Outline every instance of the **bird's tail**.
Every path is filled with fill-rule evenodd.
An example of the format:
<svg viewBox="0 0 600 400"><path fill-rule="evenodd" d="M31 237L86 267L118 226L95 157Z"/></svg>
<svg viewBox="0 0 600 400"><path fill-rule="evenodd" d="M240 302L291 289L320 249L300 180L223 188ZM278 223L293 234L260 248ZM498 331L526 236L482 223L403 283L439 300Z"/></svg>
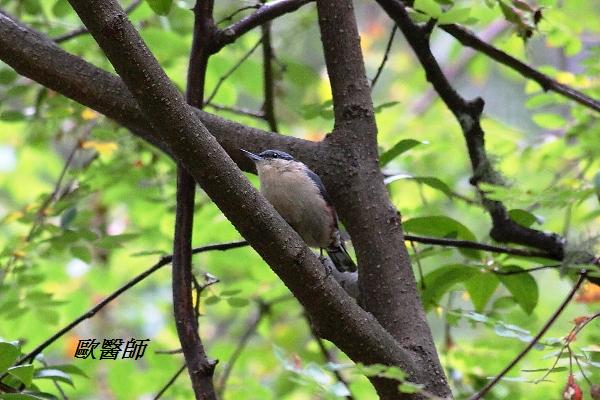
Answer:
<svg viewBox="0 0 600 400"><path fill-rule="evenodd" d="M326 250L333 263L338 271L343 272L353 272L357 271L356 265L346 250L344 245L341 242L340 245L327 248Z"/></svg>

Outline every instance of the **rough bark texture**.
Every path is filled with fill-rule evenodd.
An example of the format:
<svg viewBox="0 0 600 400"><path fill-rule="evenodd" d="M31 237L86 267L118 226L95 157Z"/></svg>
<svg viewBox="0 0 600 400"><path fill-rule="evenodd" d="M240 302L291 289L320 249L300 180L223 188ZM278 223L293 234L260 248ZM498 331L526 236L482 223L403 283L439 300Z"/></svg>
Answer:
<svg viewBox="0 0 600 400"><path fill-rule="evenodd" d="M365 72L360 45L360 41L351 0L342 0L334 2L316 0L326 63L332 89L335 119L335 128L327 138L320 156L326 160L327 166L321 173L327 186L337 182L334 201L341 216L353 239L360 267L359 282L361 306L374 315L378 320L405 348L410 349L419 361L420 369L411 373L411 380L421 382L428 381L427 390L442 397L450 395L446 381L422 307L402 233L400 215L390 202L378 164L377 135L369 84ZM391 396L397 389L391 384L379 395Z"/></svg>

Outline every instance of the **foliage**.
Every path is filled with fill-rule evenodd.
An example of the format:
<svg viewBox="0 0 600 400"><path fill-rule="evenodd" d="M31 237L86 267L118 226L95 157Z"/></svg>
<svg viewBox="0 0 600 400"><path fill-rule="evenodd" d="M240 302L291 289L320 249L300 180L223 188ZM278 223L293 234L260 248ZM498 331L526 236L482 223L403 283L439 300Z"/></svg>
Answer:
<svg viewBox="0 0 600 400"><path fill-rule="evenodd" d="M180 347L172 318L168 267L150 276L50 346L34 362L14 367L15 360L171 251L174 218L175 166L171 160L108 119L20 76L0 63L0 340L0 374L9 374L3 382L26 385L22 396L2 394L1 399L58 397L57 384L72 398L139 398L155 394L180 366L181 355L155 353ZM565 234L574 249L597 253L600 122L597 113L551 92L480 55L468 55L463 47L436 29L431 39L440 63L447 68L459 92L484 97L486 146L508 185L482 187L489 198L505 202L520 224ZM390 373L403 382L402 390L416 390L400 371L378 366L346 366L349 360L326 343L337 359L333 364L324 358L296 301L278 301L289 292L251 248L199 254L193 261L196 274L210 273L221 281L202 292L200 326L209 356L220 360L216 382L254 315L264 303L273 302L235 364L224 398L335 398L352 393L356 399L373 398L374 392L365 376ZM493 271L514 271L538 266L543 260L464 249L452 249L414 243L412 257L417 277L422 269L422 299L457 399L476 392L519 352L568 291L572 277L552 270L501 276ZM393 202L403 215L405 232L489 243L490 223L468 181L472 174L459 128L443 104L427 95L430 88L418 63L400 38L395 39L386 68L372 91L379 131L380 161ZM511 28L489 40L510 54L529 61L561 83L571 85L598 99L599 50L584 39L599 34L599 9L590 1L450 1L416 0L411 15L415 19L437 18L439 24L463 23L478 31L501 19ZM332 126L331 94L323 64L313 4L273 22L278 123L282 132L318 141ZM562 355L556 367L551 366L572 319L598 311L598 292L569 307L538 348L490 393L489 399L557 398L567 383L569 360ZM189 1L146 0L129 15L168 74L180 88L184 88L193 19ZM79 26L79 21L65 0L0 0L1 7L53 38ZM221 84L213 103L259 111L263 104L260 57L255 53ZM79 339L150 337L149 352L140 360L82 360L72 358ZM390 22L383 14L370 12L369 4L357 4L366 66L370 77L374 76L384 53ZM198 193L194 245L239 240L239 234L203 193ZM261 36L255 29L211 58L207 78L207 94ZM588 379L600 383L597 319L571 345ZM88 34L63 43L62 47L105 69L112 69ZM191 398L188 376L182 376L169 391L169 398ZM207 108L251 126L267 127L263 120ZM214 14L220 17L228 16L243 4L219 1ZM349 389L333 378L336 370L350 379ZM533 382L547 370L553 374L535 386ZM583 388L582 373L575 367L575 377Z"/></svg>

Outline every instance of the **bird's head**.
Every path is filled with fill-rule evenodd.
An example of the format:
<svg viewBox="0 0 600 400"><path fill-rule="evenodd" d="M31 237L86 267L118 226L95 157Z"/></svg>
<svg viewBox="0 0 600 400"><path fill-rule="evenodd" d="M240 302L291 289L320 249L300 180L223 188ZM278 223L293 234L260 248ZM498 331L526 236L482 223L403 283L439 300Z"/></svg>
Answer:
<svg viewBox="0 0 600 400"><path fill-rule="evenodd" d="M258 155L242 149L241 150L244 154L254 162L259 173L269 170L285 171L293 168L297 168L302 165L299 161L295 160L291 155L285 152L277 150L266 150L258 154Z"/></svg>

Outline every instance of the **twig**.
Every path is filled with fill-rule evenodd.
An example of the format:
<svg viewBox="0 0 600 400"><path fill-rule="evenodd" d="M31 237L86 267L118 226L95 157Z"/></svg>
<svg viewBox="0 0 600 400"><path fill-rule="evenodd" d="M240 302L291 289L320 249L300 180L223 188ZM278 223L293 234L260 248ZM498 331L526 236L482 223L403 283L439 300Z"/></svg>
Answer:
<svg viewBox="0 0 600 400"><path fill-rule="evenodd" d="M154 397L153 400L157 400L161 398L164 393L172 386L181 374L186 368L187 367L185 363L180 367L180 368L169 380Z"/></svg>
<svg viewBox="0 0 600 400"><path fill-rule="evenodd" d="M532 349L557 319L565 308L570 302L581 285L584 281L586 276L586 272L581 272L577 281L567 296L551 316L538 333L522 351L492 380L481 390L470 398L469 400L478 400L483 398L491 389L495 385Z"/></svg>
<svg viewBox="0 0 600 400"><path fill-rule="evenodd" d="M80 36L89 32L86 27L81 27L56 37L52 39L55 43L59 44L74 38ZM125 9L126 14L130 14L132 12L141 4L141 0L133 0L131 4Z"/></svg>
<svg viewBox="0 0 600 400"><path fill-rule="evenodd" d="M204 102L204 106L209 105L226 79L230 77L243 63L245 61L250 57L262 42L263 38L261 37L251 49L245 53L243 57L234 65L223 75L219 79L213 90Z"/></svg>
<svg viewBox="0 0 600 400"><path fill-rule="evenodd" d="M452 247L473 249L506 254L528 257L538 257L559 260L563 260L555 255L544 252L531 250L514 248L490 245L466 240L462 240L443 238L437 238L420 236L409 234L404 234L405 240L428 244Z"/></svg>
<svg viewBox="0 0 600 400"><path fill-rule="evenodd" d="M244 11L252 9L259 9L262 5L258 3L256 4L243 7L240 8L216 22L216 25L220 25L222 23L227 21L231 21L236 15Z"/></svg>
<svg viewBox="0 0 600 400"><path fill-rule="evenodd" d="M218 381L216 391L219 396L222 396L225 390L228 379L233 369L234 365L252 336L256 331L263 318L269 313L272 306L277 303L290 299L292 297L285 295L274 299L268 302L258 300L256 313L248 319L246 323L247 327L246 329L240 338L236 347L224 368Z"/></svg>
<svg viewBox="0 0 600 400"><path fill-rule="evenodd" d="M548 269L560 268L561 267L560 263L555 265L545 265L531 268L527 269L523 269L508 271L502 271L497 269L493 269L492 272L497 275L505 275L503 276L516 275L526 273L534 272L536 271Z"/></svg>
<svg viewBox="0 0 600 400"><path fill-rule="evenodd" d="M217 52L226 45L233 42L248 31L254 28L283 15L294 11L304 5L314 0L276 0L260 6L257 11L237 22L217 32L213 41L213 52Z"/></svg>
<svg viewBox="0 0 600 400"><path fill-rule="evenodd" d="M137 284L162 267L171 263L172 259L172 255L162 256L157 263L145 271L133 278L93 307L68 324L42 343L29 353L21 358L15 365L21 365L30 360L32 360L47 347L83 321L92 317L99 311L116 298L129 289ZM214 244L199 247L192 250L192 254L196 254L211 251L218 250L222 251L244 247L249 244L245 241L239 241L235 242Z"/></svg>
<svg viewBox="0 0 600 400"><path fill-rule="evenodd" d="M265 116L264 112L260 111L255 111L243 108L231 106L227 106L214 103L204 105L207 107L210 107L220 111L225 111L240 115L248 116L262 120L264 120Z"/></svg>
<svg viewBox="0 0 600 400"><path fill-rule="evenodd" d="M487 43L479 38L472 32L466 28L455 24L440 26L443 29L458 40L464 45L472 48L486 55L496 61L516 71L526 78L536 81L545 91L549 90L571 99L582 105L596 111L600 111L600 102L569 86L563 84L533 68L525 63Z"/></svg>
<svg viewBox="0 0 600 400"><path fill-rule="evenodd" d="M336 363L337 361L333 355L326 347L322 339L319 337L311 323L310 319L309 319L307 314L303 314L310 331L313 338L317 344L322 355L325 361L329 363ZM338 369L333 369L333 373L337 380L345 386L349 393L349 395L343 397L348 400L353 400L354 398L350 390L350 386L348 381L344 377Z"/></svg>
<svg viewBox="0 0 600 400"><path fill-rule="evenodd" d="M384 68L389 56L390 51L392 46L393 40L397 31L397 26L395 23L391 31L389 39L387 43L383 58L377 70L375 75L371 81L371 90L372 92Z"/></svg>

